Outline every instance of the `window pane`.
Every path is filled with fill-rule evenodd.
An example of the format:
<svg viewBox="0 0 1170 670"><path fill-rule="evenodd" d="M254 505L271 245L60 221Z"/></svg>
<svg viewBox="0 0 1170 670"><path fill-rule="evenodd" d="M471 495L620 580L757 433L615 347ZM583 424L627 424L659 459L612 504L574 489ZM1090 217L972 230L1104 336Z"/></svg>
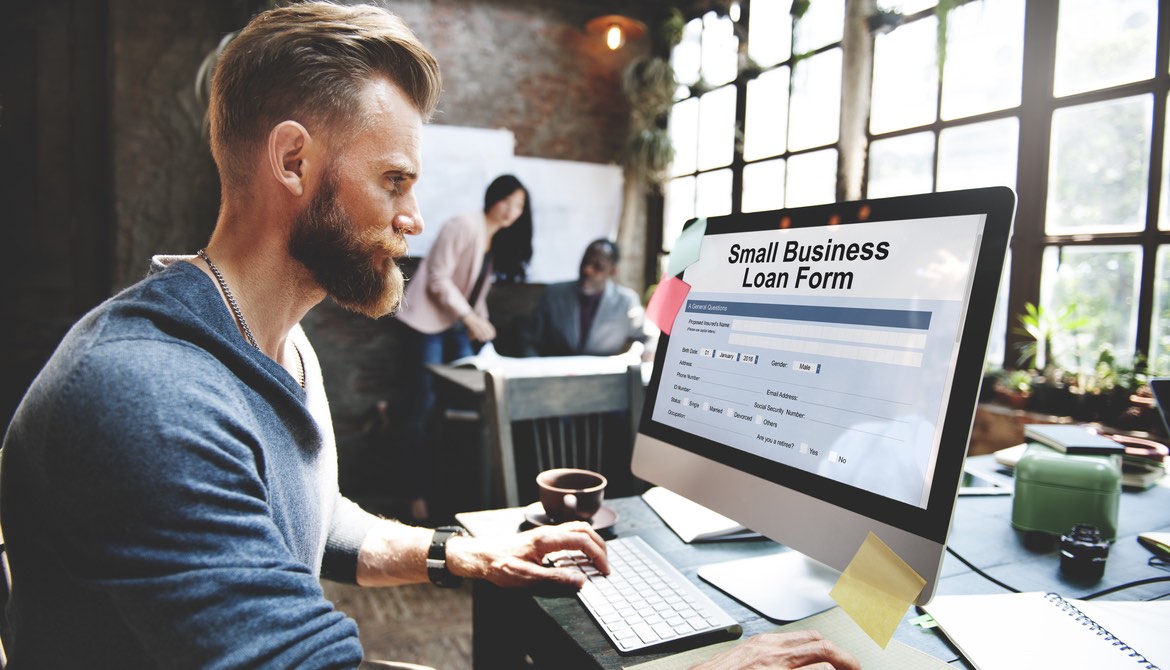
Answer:
<svg viewBox="0 0 1170 670"><path fill-rule="evenodd" d="M867 195L872 198L931 192L933 184L934 136L931 131L872 142L871 146Z"/></svg>
<svg viewBox="0 0 1170 670"><path fill-rule="evenodd" d="M792 22L790 12L792 0L752 0L750 7L750 16L748 37L749 55L758 65L766 67L780 63L788 59L791 53L791 40Z"/></svg>
<svg viewBox="0 0 1170 670"><path fill-rule="evenodd" d="M735 134L735 113L736 91L734 86L727 86L703 95L699 100L699 127L698 168L702 170L729 165L733 157Z"/></svg>
<svg viewBox="0 0 1170 670"><path fill-rule="evenodd" d="M985 361L991 368L1003 368L1006 360L1005 341L1008 322L1008 308L1011 255L1009 249L1005 259L1005 263L995 306L990 330L988 348Z"/></svg>
<svg viewBox="0 0 1170 670"><path fill-rule="evenodd" d="M795 67L790 114L788 143L790 150L798 150L831 144L837 141L839 131L842 53L838 48L801 60Z"/></svg>
<svg viewBox="0 0 1170 670"><path fill-rule="evenodd" d="M664 196L663 237L663 249L667 251L671 250L685 223L695 217L695 177L689 176L672 180L667 183Z"/></svg>
<svg viewBox="0 0 1170 670"><path fill-rule="evenodd" d="M818 0L809 4L809 8L797 24L794 49L797 54L806 53L825 46L839 42L842 38L845 12L845 0Z"/></svg>
<svg viewBox="0 0 1170 670"><path fill-rule="evenodd" d="M687 174L696 171L698 135L699 101L696 97L674 104L669 119L669 134L675 151L670 172L673 175Z"/></svg>
<svg viewBox="0 0 1170 670"><path fill-rule="evenodd" d="M940 135L937 185L939 191L999 185L1015 188L1016 184L1019 125L1016 117L943 129Z"/></svg>
<svg viewBox="0 0 1170 670"><path fill-rule="evenodd" d="M728 16L721 17L710 11L704 18L703 23L704 27L702 37L702 78L708 84L714 86L721 85L736 79L738 64L738 40L735 36L732 22Z"/></svg>
<svg viewBox="0 0 1170 670"><path fill-rule="evenodd" d="M1170 133L1166 133L1164 142L1163 153L1162 182L1160 199L1159 218L1159 228L1163 230L1170 229L1170 211L1167 210L1170 205ZM1170 106L1168 106L1166 124L1170 129Z"/></svg>
<svg viewBox="0 0 1170 670"><path fill-rule="evenodd" d="M730 169L724 169L698 175L696 186L696 216L706 217L731 214L732 173Z"/></svg>
<svg viewBox="0 0 1170 670"><path fill-rule="evenodd" d="M936 61L937 41L937 19L932 16L900 26L889 33L877 36L875 42L870 127L874 134L931 123L936 119L938 87L938 74Z"/></svg>
<svg viewBox="0 0 1170 670"><path fill-rule="evenodd" d="M1157 0L1111 0L1107 4L1096 0L1061 0L1059 9L1054 88L1057 97L1148 79L1154 75L1158 4Z"/></svg>
<svg viewBox="0 0 1170 670"><path fill-rule="evenodd" d="M786 199L786 207L794 207L835 202L836 194L837 152L834 148L793 156L788 160Z"/></svg>
<svg viewBox="0 0 1170 670"><path fill-rule="evenodd" d="M764 73L747 84L744 154L745 160L753 160L776 155L785 152L788 115L788 105L789 69L785 66Z"/></svg>
<svg viewBox="0 0 1170 670"><path fill-rule="evenodd" d="M778 209L784 206L785 163L783 159L745 165L743 176L742 212L751 212Z"/></svg>
<svg viewBox="0 0 1170 670"><path fill-rule="evenodd" d="M672 49L671 62L677 80L680 84L689 85L696 83L700 78L702 20L694 19L686 24L681 41Z"/></svg>
<svg viewBox="0 0 1170 670"><path fill-rule="evenodd" d="M1017 106L1021 102L1025 4L1017 0L985 0L956 7L948 14L946 58L944 68L941 114L943 119L952 119Z"/></svg>
<svg viewBox="0 0 1170 670"><path fill-rule="evenodd" d="M1143 95L1056 110L1053 115L1046 230L1049 234L1138 231L1144 228L1148 182L1152 109L1152 95Z"/></svg>
<svg viewBox="0 0 1170 670"><path fill-rule="evenodd" d="M1156 258L1156 274L1154 292L1154 304L1150 335L1151 347L1149 359L1151 369L1160 374L1170 373L1170 247L1159 246Z"/></svg>
<svg viewBox="0 0 1170 670"><path fill-rule="evenodd" d="M1056 365L1067 370L1093 370L1100 354L1107 347L1122 364L1132 363L1137 327L1137 297L1141 259L1140 247L1133 245L1118 246L1049 247L1045 250L1042 267L1041 307L1055 317L1071 306L1073 318L1085 318L1085 324L1075 328L1058 324L1052 337L1052 351L1048 354Z"/></svg>

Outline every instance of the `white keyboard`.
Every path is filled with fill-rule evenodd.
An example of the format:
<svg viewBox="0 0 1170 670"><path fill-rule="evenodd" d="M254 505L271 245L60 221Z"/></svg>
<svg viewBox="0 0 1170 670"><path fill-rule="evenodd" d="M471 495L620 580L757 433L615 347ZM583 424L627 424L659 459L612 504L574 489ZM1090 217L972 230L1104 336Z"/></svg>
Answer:
<svg viewBox="0 0 1170 670"><path fill-rule="evenodd" d="M632 536L607 540L610 575L602 575L581 552L561 552L547 557L553 564L564 567L574 565L587 574L589 580L578 593L578 597L619 652L627 653L687 638L710 635L724 640L742 635L742 627L640 537Z"/></svg>

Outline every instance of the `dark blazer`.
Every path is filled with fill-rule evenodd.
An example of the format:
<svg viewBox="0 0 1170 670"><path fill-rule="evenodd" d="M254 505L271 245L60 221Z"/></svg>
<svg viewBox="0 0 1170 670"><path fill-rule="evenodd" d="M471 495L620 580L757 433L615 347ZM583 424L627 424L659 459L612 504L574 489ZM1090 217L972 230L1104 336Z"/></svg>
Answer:
<svg viewBox="0 0 1170 670"><path fill-rule="evenodd" d="M647 336L643 329L645 314L638 295L630 289L608 280L603 293L590 331L584 343L580 341L580 313L577 296L578 281L549 284L541 297L532 315L525 339L525 354L531 356L596 355L605 356L623 353L633 341L646 342Z"/></svg>

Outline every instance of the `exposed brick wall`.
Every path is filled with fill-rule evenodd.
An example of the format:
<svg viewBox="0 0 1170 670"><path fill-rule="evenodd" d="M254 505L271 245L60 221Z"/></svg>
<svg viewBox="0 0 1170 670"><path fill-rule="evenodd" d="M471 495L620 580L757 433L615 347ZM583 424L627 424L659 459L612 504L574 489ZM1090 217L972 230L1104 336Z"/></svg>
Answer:
<svg viewBox="0 0 1170 670"><path fill-rule="evenodd" d="M6 414L69 323L100 299L140 279L151 253L192 253L208 240L218 209L218 179L199 125L203 112L195 99L194 80L201 61L226 33L241 27L254 0L191 2L184 0L103 0L107 22L102 28L108 49L108 106L99 117L88 113L76 93L64 93L64 102L31 110L28 118L45 118L68 105L79 118L108 118L109 135L98 142L69 130L82 127L65 121L53 139L64 146L109 147L88 170L109 185L110 230L89 234L99 242L86 244L87 235L76 235L54 247L65 258L45 272L54 279L73 268L77 285L89 285L95 297L77 301L78 290L51 305L35 304L39 316L13 324L20 333L44 333L42 347L30 342L23 350L34 351L10 369L28 370L5 383ZM445 91L434 123L512 130L521 156L605 163L617 162L626 133L628 108L620 89L621 70L645 47L635 43L616 53L606 50L597 36L584 34L583 25L591 15L590 2L527 0L383 0L383 5L402 16L438 57L445 77ZM380 399L396 401L402 394L394 322L351 315L328 301L311 311L304 323L322 361L339 441L356 440L365 412ZM63 223L39 215L36 221L16 221L30 236L50 240ZM37 194L48 203L73 201L45 186L60 170L47 175L38 176ZM44 90L61 90L61 77L40 64L34 77ZM68 7L83 0L51 0L53 7ZM100 269L87 269L93 258L101 261ZM20 16L39 16L29 9ZM68 28L83 32L89 25Z"/></svg>
<svg viewBox="0 0 1170 670"><path fill-rule="evenodd" d="M402 17L437 57L444 75L444 92L435 123L486 128L507 128L515 134L517 155L603 163L617 162L626 134L628 107L620 88L621 70L638 51L637 44L614 53L607 50L598 36L585 34L583 27L587 14L575 6L543 1L495 1L440 0L433 2L389 0L383 4Z"/></svg>

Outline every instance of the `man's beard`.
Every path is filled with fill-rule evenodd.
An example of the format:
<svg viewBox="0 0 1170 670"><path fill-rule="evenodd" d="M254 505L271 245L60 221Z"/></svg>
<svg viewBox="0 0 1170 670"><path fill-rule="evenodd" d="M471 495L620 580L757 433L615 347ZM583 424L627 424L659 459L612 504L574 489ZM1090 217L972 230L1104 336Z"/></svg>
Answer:
<svg viewBox="0 0 1170 670"><path fill-rule="evenodd" d="M324 176L320 188L311 202L294 220L289 245L289 252L310 271L319 285L344 308L374 318L389 314L397 308L403 295L404 278L394 259L405 255L407 248L405 240L397 232L388 237L379 228L359 233L354 231L357 227L336 197L337 184L336 175L330 170Z"/></svg>

